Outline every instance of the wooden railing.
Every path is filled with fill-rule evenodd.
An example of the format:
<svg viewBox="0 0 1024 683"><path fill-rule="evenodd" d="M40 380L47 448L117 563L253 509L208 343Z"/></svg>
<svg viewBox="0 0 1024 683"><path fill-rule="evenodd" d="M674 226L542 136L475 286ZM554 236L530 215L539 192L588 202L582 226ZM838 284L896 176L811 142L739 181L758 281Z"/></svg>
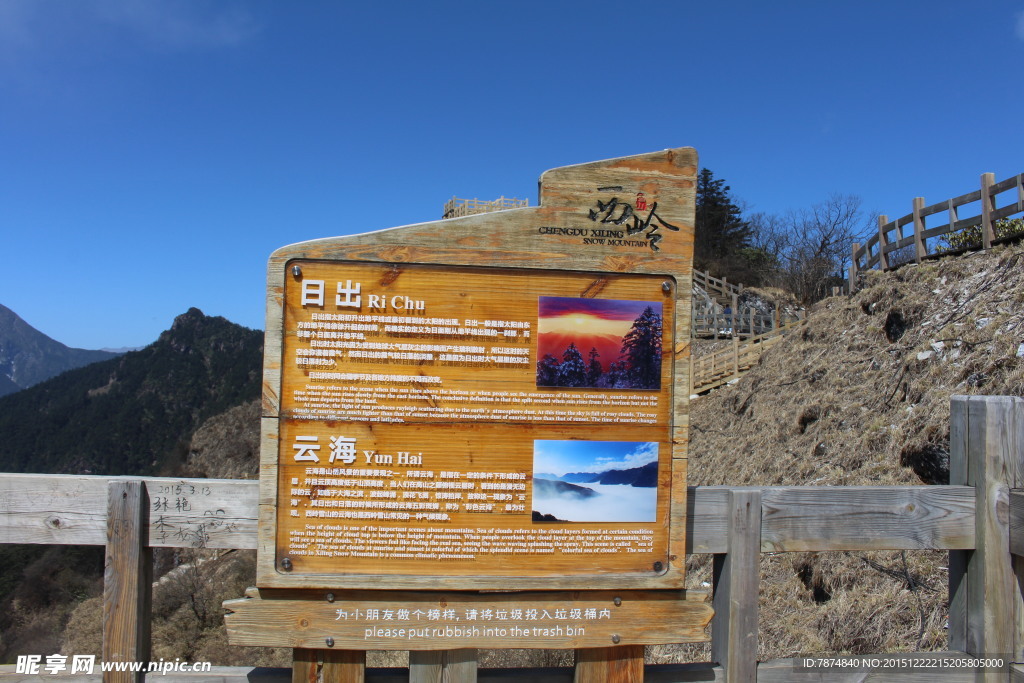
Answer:
<svg viewBox="0 0 1024 683"><path fill-rule="evenodd" d="M974 227L981 227L978 248L988 249L998 241L994 227L996 221L1024 212L1024 174L1019 174L996 183L992 172L981 175L981 186L979 190L934 204L925 207L924 198L918 197L913 200L911 213L891 221L884 215L878 218L878 232L862 244L853 243L850 283L855 290L859 272L876 267L883 271L908 262L920 263L924 260L964 250L939 249L939 237ZM979 215L964 218L959 215L960 207L980 201ZM946 213L945 224L927 227L927 217ZM1012 193L1013 200L1000 208L996 198L1003 193Z"/></svg>
<svg viewBox="0 0 1024 683"><path fill-rule="evenodd" d="M733 336L729 347L701 357L691 355L690 388L690 396L705 392L738 379L757 364L763 354L770 348L782 340L784 335L802 326L805 320L798 320L771 330L765 333L751 337L741 342L739 336Z"/></svg>
<svg viewBox="0 0 1024 683"><path fill-rule="evenodd" d="M727 281L727 278L715 278L708 273L693 268L693 284L701 288L713 299L723 304L730 304L734 298L742 294L744 287L742 284L734 284Z"/></svg>
<svg viewBox="0 0 1024 683"><path fill-rule="evenodd" d="M502 196L495 200L489 200L469 199L453 197L445 203L442 219L454 218L509 209L526 207L530 204L528 199L507 198Z"/></svg>
<svg viewBox="0 0 1024 683"><path fill-rule="evenodd" d="M714 554L712 663L646 666L648 681L862 681L865 672L795 673L796 659L757 663L759 556L764 552L935 549L950 550L949 652L928 654L935 659L988 655L1021 661L1024 648L1024 609L1015 558L1024 554L1024 444L1024 400L1016 397L954 397L951 404L950 485L877 487L691 487L688 492L687 553ZM144 661L148 658L150 570L149 553L153 547L256 548L257 481L6 474L0 478L0 542L107 545L104 597L103 661ZM317 666L309 651L297 651L295 672L216 667L208 680L319 680L418 681L491 681L528 680L534 683L573 681L573 669L477 670L474 650L411 654L409 669L366 670L334 652ZM1024 674L1024 667L988 673L966 668L937 668L932 671L887 669L880 681L1006 681ZM189 511L153 511L149 500L189 498ZM0 667L0 679L23 680L8 667ZM131 674L105 674L105 680L128 680ZM152 677L167 683L187 679L170 675Z"/></svg>
<svg viewBox="0 0 1024 683"><path fill-rule="evenodd" d="M694 296L691 311L691 336L695 338L728 338L734 336L749 337L763 334L800 319L799 315L795 315L782 311L777 307L769 313L763 313L752 307L742 308L741 297L745 289L744 285L729 283L726 278L716 278L707 273L693 269L693 284L707 293L712 302L701 302Z"/></svg>

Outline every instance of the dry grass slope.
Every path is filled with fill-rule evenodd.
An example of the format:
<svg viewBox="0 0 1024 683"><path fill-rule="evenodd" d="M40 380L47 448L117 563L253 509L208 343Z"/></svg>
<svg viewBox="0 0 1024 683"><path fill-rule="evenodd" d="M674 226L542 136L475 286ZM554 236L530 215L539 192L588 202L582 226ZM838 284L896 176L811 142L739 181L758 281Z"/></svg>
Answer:
<svg viewBox="0 0 1024 683"><path fill-rule="evenodd" d="M935 484L948 482L950 396L957 394L1024 395L1024 246L1012 245L986 252L979 252L886 273L870 272L864 288L852 297L834 297L821 302L811 314L807 327L767 353L760 364L736 384L691 402L691 442L688 480L691 485L809 485L826 486ZM947 597L946 552L925 551L901 553L827 553L767 554L762 557L760 660L809 652L854 653L945 649ZM683 656L707 660L707 650L692 648L652 648L652 658L657 661ZM690 586L710 582L710 558L702 555L691 560Z"/></svg>

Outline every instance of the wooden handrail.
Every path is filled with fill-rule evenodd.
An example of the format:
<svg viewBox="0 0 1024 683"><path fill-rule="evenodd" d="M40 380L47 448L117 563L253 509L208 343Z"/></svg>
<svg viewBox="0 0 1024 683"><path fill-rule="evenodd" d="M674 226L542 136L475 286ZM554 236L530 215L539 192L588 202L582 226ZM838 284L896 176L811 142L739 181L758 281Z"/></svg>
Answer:
<svg viewBox="0 0 1024 683"><path fill-rule="evenodd" d="M850 275L853 289L859 272L877 267L882 270L888 270L905 262L891 263L889 255L911 245L916 246L913 260L917 262L954 253L953 251L938 251L929 245L929 240L976 226L982 226L982 238L977 248L987 249L999 241L994 234L994 222L1024 212L1024 174L1019 174L995 183L993 174L988 173L981 175L981 189L927 206L922 197L913 198L911 213L891 221L885 216L879 216L878 232L853 249ZM980 213L976 216L960 219L957 208L979 201L981 205ZM925 218L947 211L949 216L946 224L927 228ZM997 207L996 196L1009 191L1016 191L1016 199L1002 207ZM912 234L906 235L902 228L908 225L914 226Z"/></svg>

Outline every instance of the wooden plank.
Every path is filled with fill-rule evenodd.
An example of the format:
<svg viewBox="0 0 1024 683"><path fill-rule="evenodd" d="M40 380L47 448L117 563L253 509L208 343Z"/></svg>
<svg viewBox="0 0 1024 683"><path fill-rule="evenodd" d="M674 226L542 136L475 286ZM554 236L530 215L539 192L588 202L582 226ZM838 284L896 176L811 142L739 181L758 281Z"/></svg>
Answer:
<svg viewBox="0 0 1024 683"><path fill-rule="evenodd" d="M583 649L576 652L574 683L644 683L644 647L642 645Z"/></svg>
<svg viewBox="0 0 1024 683"><path fill-rule="evenodd" d="M1010 189L1018 187L1024 178L1024 174L1015 175L997 183L993 183L990 189L993 195L1001 193Z"/></svg>
<svg viewBox="0 0 1024 683"><path fill-rule="evenodd" d="M949 210L950 204L949 200L946 200L921 208L919 213L922 218Z"/></svg>
<svg viewBox="0 0 1024 683"><path fill-rule="evenodd" d="M319 663L318 651L314 649L300 649L298 648L293 650L292 679L292 683L318 683L320 666Z"/></svg>
<svg viewBox="0 0 1024 683"><path fill-rule="evenodd" d="M366 679L366 651L327 649L307 649L295 648L293 654L292 683L363 683Z"/></svg>
<svg viewBox="0 0 1024 683"><path fill-rule="evenodd" d="M609 591L468 593L464 592L341 591L329 594L319 591L288 589L263 589L256 593L248 590L246 598L225 601L225 622L231 643L240 645L303 648L322 648L329 638L338 649L393 650L449 650L475 648L569 649L599 647L611 644L661 644L705 641L704 629L713 614L704 594L691 591Z"/></svg>
<svg viewBox="0 0 1024 683"><path fill-rule="evenodd" d="M924 219L921 212L924 204L924 197L918 197L913 200L913 214L912 218L913 228L913 240L915 247L915 260L919 265L926 254L925 243L922 234L924 230Z"/></svg>
<svg viewBox="0 0 1024 683"><path fill-rule="evenodd" d="M951 649L959 651L966 651L967 643L967 571L968 561L973 551L974 543L969 549L949 550L949 592L948 642ZM950 484L967 486L968 482L968 430L967 397L955 396L951 398L950 411ZM972 519L972 526L976 525Z"/></svg>
<svg viewBox="0 0 1024 683"><path fill-rule="evenodd" d="M1010 553L1010 532L1008 514L1010 488L1016 485L1019 466L1016 462L1021 456L1016 439L1006 435L1017 435L1024 406L1024 399L1008 396L970 396L957 398L966 403L968 483L974 485L977 493L976 548L967 561L967 651L976 654L1014 653L1015 659L1020 657L1019 647L1024 641L1024 609ZM994 673L985 680L997 680Z"/></svg>
<svg viewBox="0 0 1024 683"><path fill-rule="evenodd" d="M878 250L877 251L878 262L881 270L885 271L889 269L889 263L886 252L887 242L888 241L886 233L895 226L888 222L886 214L878 216L878 225L877 234L872 237L877 237Z"/></svg>
<svg viewBox="0 0 1024 683"><path fill-rule="evenodd" d="M970 487L908 486L904 487L776 487L765 489L763 497L762 550L773 551L923 549L928 548L972 548L974 543L973 523L974 493Z"/></svg>
<svg viewBox="0 0 1024 683"><path fill-rule="evenodd" d="M152 571L152 551L147 546L147 532L146 519L149 501L145 484L139 481L115 481L108 485L107 541L104 575L102 661L111 663L128 662L148 662L150 658L150 614ZM145 680L145 672L109 671L103 674L104 683L123 683Z"/></svg>
<svg viewBox="0 0 1024 683"><path fill-rule="evenodd" d="M1009 548L1011 553L1018 556L1024 556L1024 490L1015 490L1010 492L1009 507Z"/></svg>
<svg viewBox="0 0 1024 683"><path fill-rule="evenodd" d="M922 232L922 239L926 239L950 233L952 231L949 224L947 224L928 229Z"/></svg>
<svg viewBox="0 0 1024 683"><path fill-rule="evenodd" d="M0 543L21 543L102 545L106 543L107 499L108 482L139 480L146 483L149 494L148 536L151 547L255 548L257 482L240 480L106 477L101 476L51 475L8 473L0 477Z"/></svg>
<svg viewBox="0 0 1024 683"><path fill-rule="evenodd" d="M840 533L845 545L865 534L873 534L874 542L894 550L926 547L962 549L973 547L973 492L960 487L931 486L927 487L765 487L765 498L780 508L771 512L781 519L808 513L821 518L807 521L807 525L786 522L767 529L763 549L767 551L784 551L796 543L802 551L836 549L834 540L820 538L814 546L814 533ZM85 476L6 474L0 477L0 539L7 543L88 544L105 544L106 502L95 494L111 479ZM257 482L238 480L185 480L146 478L146 483L204 485L213 485L207 504L220 508L232 505L234 525L210 532L209 548L254 548L255 542ZM692 487L688 488L687 521L687 552L704 553L725 552L724 540L728 487ZM915 506L923 504L933 507L927 526L918 526L922 518L893 507L892 500L902 498ZM885 522L862 528L851 521L866 518L877 500L885 501L883 510L877 511ZM167 540L164 547L191 547L191 535L174 533ZM203 524L202 516L186 517L190 524ZM155 531L152 517L149 524L150 536ZM852 511L857 513L852 519L842 517ZM799 507L787 512L790 502ZM950 458L955 471L957 458Z"/></svg>
<svg viewBox="0 0 1024 683"><path fill-rule="evenodd" d="M957 207L972 203L980 200L982 195L981 190L976 190L969 193L964 194L949 200L952 206Z"/></svg>
<svg viewBox="0 0 1024 683"><path fill-rule="evenodd" d="M409 683L436 683L462 681L471 682L477 680L477 649L460 649L458 650L416 651L409 651Z"/></svg>
<svg viewBox="0 0 1024 683"><path fill-rule="evenodd" d="M981 202L982 248L987 250L991 248L992 242L995 238L992 214L995 207L994 198L992 195L992 186L994 183L994 173L985 173L981 175Z"/></svg>
<svg viewBox="0 0 1024 683"><path fill-rule="evenodd" d="M713 604L716 615L712 623L712 660L723 666L729 683L752 682L757 679L757 663L760 555L761 537L762 500L761 491L748 490L730 492L730 516L727 553L714 555L714 589Z"/></svg>
<svg viewBox="0 0 1024 683"><path fill-rule="evenodd" d="M994 221L1010 217L1024 210L1024 203L1016 202L992 211L991 218Z"/></svg>

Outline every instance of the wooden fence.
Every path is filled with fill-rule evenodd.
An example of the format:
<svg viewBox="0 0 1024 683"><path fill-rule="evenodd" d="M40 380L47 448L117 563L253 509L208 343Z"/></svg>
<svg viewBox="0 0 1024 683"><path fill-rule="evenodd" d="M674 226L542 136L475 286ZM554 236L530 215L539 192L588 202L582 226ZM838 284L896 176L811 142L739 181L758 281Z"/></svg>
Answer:
<svg viewBox="0 0 1024 683"><path fill-rule="evenodd" d="M951 409L951 485L940 486L856 487L691 487L688 493L687 552L714 554L712 663L645 666L644 680L663 683L690 681L1024 681L1024 667L1004 666L1000 671L978 671L969 667L865 670L796 671L800 659L757 663L759 558L761 552L949 549L949 652L927 654L934 663L974 655L1021 661L1024 650L1024 608L1017 569L1024 561L1024 460L1024 400L1016 397L953 397ZM256 548L257 481L6 474L0 478L0 542L105 545L103 661L146 661L149 650L151 548L158 547ZM363 653L296 650L293 671L218 667L205 677L168 674L151 680L346 681L527 681L547 683L589 680L578 668L477 670L475 650L411 653L409 669L365 669ZM148 501L188 497L190 510L155 511ZM36 680L7 666L0 668L2 681ZM130 681L129 673L106 673L104 681ZM637 680L629 677L590 680Z"/></svg>
<svg viewBox="0 0 1024 683"><path fill-rule="evenodd" d="M800 319L800 314L796 315L782 311L777 307L767 314L750 306L743 308L741 298L745 289L744 285L729 283L726 278L716 278L707 273L693 269L693 287L704 289L711 301L703 303L694 297L691 309L691 336L695 338L727 338L735 336L748 337L768 333L782 326Z"/></svg>
<svg viewBox="0 0 1024 683"><path fill-rule="evenodd" d="M707 273L694 268L692 273L694 285L701 288L714 300L724 305L729 304L737 297L743 293L745 287L741 284L736 284L728 282L727 278L716 278Z"/></svg>
<svg viewBox="0 0 1024 683"><path fill-rule="evenodd" d="M529 203L528 199L508 198L502 196L494 200L480 200L475 198L471 199L453 197L445 203L442 218L446 219L517 208L527 207Z"/></svg>
<svg viewBox="0 0 1024 683"><path fill-rule="evenodd" d="M927 206L923 197L918 197L913 200L911 213L891 221L884 215L878 218L878 232L861 245L853 243L850 277L851 288L855 290L858 275L861 271L877 267L883 271L910 261L920 263L924 260L966 250L962 249L939 251L939 237L974 227L980 227L980 248L987 249L998 242L994 228L995 221L1024 212L1024 173L996 183L992 172L981 175L981 186L979 190ZM960 217L960 208L975 202L981 203L978 215L965 218ZM927 227L927 217L946 214L945 224ZM1009 192L1014 199L1002 207L998 207L997 196Z"/></svg>

